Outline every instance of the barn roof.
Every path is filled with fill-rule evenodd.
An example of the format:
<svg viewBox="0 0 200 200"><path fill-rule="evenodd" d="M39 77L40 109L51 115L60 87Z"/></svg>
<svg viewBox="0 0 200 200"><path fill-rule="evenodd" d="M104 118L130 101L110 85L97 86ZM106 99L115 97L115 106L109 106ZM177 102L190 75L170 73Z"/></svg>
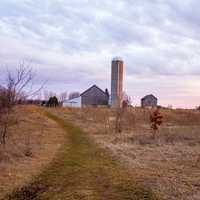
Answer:
<svg viewBox="0 0 200 200"><path fill-rule="evenodd" d="M147 98L152 97L156 99L158 99L152 94L150 94L145 96L141 99L143 100Z"/></svg>
<svg viewBox="0 0 200 200"><path fill-rule="evenodd" d="M65 103L70 102L74 102L74 101L79 99L81 97L79 96L71 99L67 99L62 102L67 102Z"/></svg>
<svg viewBox="0 0 200 200"><path fill-rule="evenodd" d="M82 93L79 95L81 96L89 91L90 89L95 88L97 89L106 95L106 94L102 89L95 85L92 86L86 90Z"/></svg>

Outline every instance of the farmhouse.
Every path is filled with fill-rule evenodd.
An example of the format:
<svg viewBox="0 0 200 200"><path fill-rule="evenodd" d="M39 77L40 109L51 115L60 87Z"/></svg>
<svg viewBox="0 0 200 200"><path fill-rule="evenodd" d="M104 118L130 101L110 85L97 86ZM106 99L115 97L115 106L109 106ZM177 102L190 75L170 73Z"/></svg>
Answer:
<svg viewBox="0 0 200 200"><path fill-rule="evenodd" d="M87 90L80 94L80 96L76 98L69 100L64 101L63 104L64 107L75 107L79 108L84 107L93 106L108 105L109 97L108 93L106 92L105 92L97 86L95 85L93 85L93 86L87 89Z"/></svg>
<svg viewBox="0 0 200 200"><path fill-rule="evenodd" d="M158 100L157 99L154 95L150 94L151 95L147 95L141 99L141 107L156 107L157 105Z"/></svg>

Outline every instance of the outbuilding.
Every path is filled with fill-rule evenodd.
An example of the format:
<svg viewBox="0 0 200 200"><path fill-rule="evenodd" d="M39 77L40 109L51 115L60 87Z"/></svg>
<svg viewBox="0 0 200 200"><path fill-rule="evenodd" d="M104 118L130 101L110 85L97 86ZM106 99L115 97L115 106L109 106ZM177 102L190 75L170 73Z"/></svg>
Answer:
<svg viewBox="0 0 200 200"><path fill-rule="evenodd" d="M144 96L141 100L141 107L145 108L146 107L157 107L158 99L152 94Z"/></svg>
<svg viewBox="0 0 200 200"><path fill-rule="evenodd" d="M93 86L89 88L82 93L81 93L79 97L69 100L64 101L63 103L63 107L74 107L78 108L92 106L96 107L97 106L103 106L103 105L107 106L109 102L109 94L105 91L104 91L97 86L95 85L93 85Z"/></svg>
<svg viewBox="0 0 200 200"><path fill-rule="evenodd" d="M68 100L65 100L63 103L63 107L68 107L81 108L81 96L79 96L79 97Z"/></svg>

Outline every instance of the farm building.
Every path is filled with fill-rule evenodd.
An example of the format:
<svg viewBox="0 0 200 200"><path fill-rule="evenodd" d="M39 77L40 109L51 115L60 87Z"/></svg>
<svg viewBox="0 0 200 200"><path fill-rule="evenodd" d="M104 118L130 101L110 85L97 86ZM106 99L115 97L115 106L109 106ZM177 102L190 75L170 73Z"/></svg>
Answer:
<svg viewBox="0 0 200 200"><path fill-rule="evenodd" d="M64 107L77 107L82 108L80 107L95 106L108 105L109 97L108 93L105 92L97 86L95 85L93 85L93 86L87 89L87 90L80 94L80 96L76 98L69 100L64 101L63 104Z"/></svg>
<svg viewBox="0 0 200 200"><path fill-rule="evenodd" d="M121 107L123 102L123 79L124 63L122 59L123 58L118 57L114 57L112 61L111 72L111 107Z"/></svg>
<svg viewBox="0 0 200 200"><path fill-rule="evenodd" d="M157 105L158 100L157 99L154 95L150 94L151 95L147 95L141 99L141 106L144 107L156 107Z"/></svg>
<svg viewBox="0 0 200 200"><path fill-rule="evenodd" d="M65 100L63 103L63 107L71 107L80 108L81 106L81 96L79 96L79 97L68 100Z"/></svg>

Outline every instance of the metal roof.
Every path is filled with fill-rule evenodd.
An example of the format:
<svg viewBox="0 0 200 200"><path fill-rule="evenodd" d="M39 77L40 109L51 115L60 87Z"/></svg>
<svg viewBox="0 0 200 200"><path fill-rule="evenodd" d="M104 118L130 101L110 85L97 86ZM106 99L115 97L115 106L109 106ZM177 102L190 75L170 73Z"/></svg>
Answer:
<svg viewBox="0 0 200 200"><path fill-rule="evenodd" d="M154 97L152 98L158 99L152 94L150 94L145 96L141 99L143 100L149 97Z"/></svg>
<svg viewBox="0 0 200 200"><path fill-rule="evenodd" d="M106 94L102 89L95 85L92 86L86 90L82 93L79 95L81 96L87 92L94 87L101 91L102 93Z"/></svg>

